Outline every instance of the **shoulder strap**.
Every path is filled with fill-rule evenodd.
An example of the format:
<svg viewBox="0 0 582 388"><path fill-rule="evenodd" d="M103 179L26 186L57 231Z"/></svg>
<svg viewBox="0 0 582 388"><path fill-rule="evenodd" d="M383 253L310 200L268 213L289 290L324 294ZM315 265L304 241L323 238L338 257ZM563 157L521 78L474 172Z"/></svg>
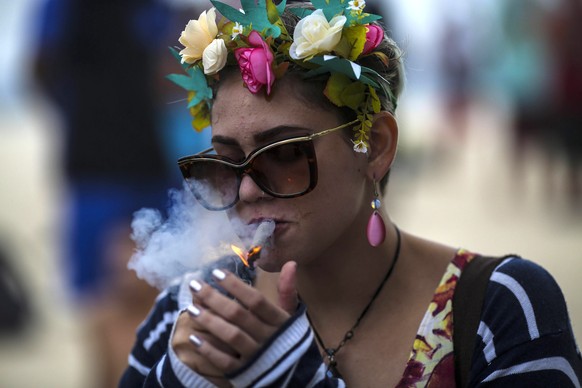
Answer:
<svg viewBox="0 0 582 388"><path fill-rule="evenodd" d="M457 387L467 387L475 342L486 290L491 274L498 264L509 256L499 257L494 257L475 256L464 268L455 289L453 300L453 339L455 366L455 376Z"/></svg>

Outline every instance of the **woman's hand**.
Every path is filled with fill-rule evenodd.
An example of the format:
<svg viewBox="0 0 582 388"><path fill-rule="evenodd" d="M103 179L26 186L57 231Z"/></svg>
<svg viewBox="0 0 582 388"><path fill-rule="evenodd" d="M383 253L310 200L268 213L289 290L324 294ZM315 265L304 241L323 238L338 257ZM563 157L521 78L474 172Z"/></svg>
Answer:
<svg viewBox="0 0 582 388"><path fill-rule="evenodd" d="M179 359L192 370L219 387L230 387L231 385L225 377L223 372L217 368L201 355L197 353L195 347L191 341L190 336L194 335L206 341L216 341L216 339L194 320L192 318L189 312L185 311L178 317L172 339L171 346ZM218 342L215 346L221 346Z"/></svg>
<svg viewBox="0 0 582 388"><path fill-rule="evenodd" d="M282 268L278 284L279 306L272 303L257 290L248 285L231 273L219 270L212 273L223 288L235 298L235 300L228 298L210 286L196 281L191 283L193 294L193 303L188 310L188 314L182 314L179 319L174 336L173 346L178 356L183 362L201 375L218 377L236 370L246 363L287 320L297 307L297 293L295 287L295 279L296 263L288 262Z"/></svg>

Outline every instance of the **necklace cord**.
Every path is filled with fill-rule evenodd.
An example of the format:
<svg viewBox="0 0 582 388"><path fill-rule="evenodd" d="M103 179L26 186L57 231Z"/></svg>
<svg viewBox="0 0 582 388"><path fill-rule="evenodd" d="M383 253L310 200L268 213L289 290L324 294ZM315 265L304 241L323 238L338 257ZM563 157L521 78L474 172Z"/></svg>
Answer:
<svg viewBox="0 0 582 388"><path fill-rule="evenodd" d="M355 329L359 326L360 323L371 307L373 303L377 298L390 277L394 269L400 254L401 242L401 235L399 229L395 225L395 229L397 237L397 243L394 256L391 264L387 272L372 297L362 311L353 326L345 333L343 338L336 348L327 348L324 343L308 315L307 316L316 339L320 346L324 349L329 362L328 371L330 367L335 370L334 374L338 374L336 365L335 356L344 345L353 337Z"/></svg>

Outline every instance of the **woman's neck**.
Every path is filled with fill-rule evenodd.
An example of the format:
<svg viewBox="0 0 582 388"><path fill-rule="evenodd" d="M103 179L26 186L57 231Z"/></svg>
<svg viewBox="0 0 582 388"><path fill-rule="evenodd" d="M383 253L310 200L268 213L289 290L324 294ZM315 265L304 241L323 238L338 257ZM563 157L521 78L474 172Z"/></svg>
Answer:
<svg viewBox="0 0 582 388"><path fill-rule="evenodd" d="M339 243L309 263L298 267L297 276L297 288L300 296L311 312L312 318L317 322L317 316L336 317L340 320L342 315L348 320L358 315L369 300L384 277L393 262L397 238L395 228L386 216L387 237L385 241L381 246L374 248L369 245L363 232L361 238L355 238L353 234L339 238Z"/></svg>

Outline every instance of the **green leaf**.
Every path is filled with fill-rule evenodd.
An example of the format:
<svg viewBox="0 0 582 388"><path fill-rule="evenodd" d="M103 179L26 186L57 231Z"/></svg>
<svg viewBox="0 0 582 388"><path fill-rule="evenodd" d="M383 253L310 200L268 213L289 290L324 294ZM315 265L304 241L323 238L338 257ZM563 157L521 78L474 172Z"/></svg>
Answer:
<svg viewBox="0 0 582 388"><path fill-rule="evenodd" d="M195 94L194 96L189 103L188 102L187 108L191 108L199 104L204 103L213 97L204 97L204 94L199 94L195 92Z"/></svg>
<svg viewBox="0 0 582 388"><path fill-rule="evenodd" d="M357 77L352 66L353 62L339 57L325 61L321 56L313 57L309 62L320 66L307 72L303 75L306 79L327 73L340 73L345 75L354 80L357 80L376 89L380 88L380 84L373 79L382 79L382 77L378 73L368 68L357 65L361 68L361 73L359 77Z"/></svg>
<svg viewBox="0 0 582 388"><path fill-rule="evenodd" d="M343 58L338 57L328 56L326 60L324 56L314 56L309 62L320 66L319 70L319 74L326 72L330 72L331 73L336 72L341 73L347 76L352 79L357 80L360 78L356 73L356 69L361 68L361 66L353 62Z"/></svg>
<svg viewBox="0 0 582 388"><path fill-rule="evenodd" d="M333 17L338 15L344 13L344 11L347 6L347 0L312 0L312 3L315 9L321 9L329 22Z"/></svg>
<svg viewBox="0 0 582 388"><path fill-rule="evenodd" d="M361 24L368 24L374 21L381 20L382 18L382 16L373 14L362 14L363 17L359 19L358 18L358 23Z"/></svg>
<svg viewBox="0 0 582 388"><path fill-rule="evenodd" d="M200 132L206 127L210 126L210 112L208 106L205 101L195 106L190 109L190 113L193 118L192 123L193 128L198 132Z"/></svg>
<svg viewBox="0 0 582 388"><path fill-rule="evenodd" d="M282 2L283 8L281 8L281 4L275 8L269 7L267 5L267 1L272 4L272 0L258 0L255 4L255 0L241 0L241 5L244 13L232 7L217 0L211 0L212 3L222 15L231 21L238 22L243 25L246 26L252 25L253 29L264 34L264 36L271 36L275 38L279 37L281 33L281 29L270 20L268 9L271 13L271 17L274 17L273 11L275 10L280 13L279 9L284 9L286 0Z"/></svg>
<svg viewBox="0 0 582 388"><path fill-rule="evenodd" d="M363 25L368 24L374 21L382 19L382 16L373 14L363 13L359 14L359 15L355 12L347 10L345 13L347 20L346 24L350 26L359 25Z"/></svg>
<svg viewBox="0 0 582 388"><path fill-rule="evenodd" d="M381 108L381 103L375 89L371 87L369 87L369 91L371 99L371 103L373 112L376 113L380 112Z"/></svg>
<svg viewBox="0 0 582 388"><path fill-rule="evenodd" d="M365 93L367 86L358 81L353 81L345 75L338 73L332 74L328 80L324 93L331 102L340 107L346 106L356 111L364 101L366 97Z"/></svg>
<svg viewBox="0 0 582 388"><path fill-rule="evenodd" d="M186 75L180 74L168 74L170 75L166 75L166 78L177 85L184 89L188 91L192 91L195 90L196 85L192 78Z"/></svg>
<svg viewBox="0 0 582 388"><path fill-rule="evenodd" d="M342 92L341 97L344 104L353 110L356 110L361 105L365 98L366 85L360 82L353 82L345 88Z"/></svg>
<svg viewBox="0 0 582 388"><path fill-rule="evenodd" d="M380 88L380 84L379 84L371 78L365 75L361 75L359 80L363 83L372 87L376 89Z"/></svg>
<svg viewBox="0 0 582 388"><path fill-rule="evenodd" d="M278 20L279 22L280 16L283 12L284 12L286 4L286 0L280 1L282 2L278 5L274 5L273 0L266 0L267 13L269 21L273 24L276 24Z"/></svg>
<svg viewBox="0 0 582 388"><path fill-rule="evenodd" d="M353 61L357 59L363 51L365 45L366 39L366 26L355 26L344 29L341 41L338 45L334 50L343 57Z"/></svg>
<svg viewBox="0 0 582 388"><path fill-rule="evenodd" d="M177 49L173 47L169 47L169 49L171 53L178 61L181 65L186 72L191 65L191 64L186 63L182 63L182 58Z"/></svg>
<svg viewBox="0 0 582 388"><path fill-rule="evenodd" d="M341 97L343 91L352 81L346 76L342 74L334 73L329 78L325 88L324 93L329 100L334 104L339 107L341 107L345 105Z"/></svg>
<svg viewBox="0 0 582 388"><path fill-rule="evenodd" d="M208 85L207 80L202 70L198 67L188 67L186 71L189 75L173 74L167 75L166 78L186 90L194 92L195 95L188 105L189 108L199 103L204 100L210 100L213 96L212 90Z"/></svg>

